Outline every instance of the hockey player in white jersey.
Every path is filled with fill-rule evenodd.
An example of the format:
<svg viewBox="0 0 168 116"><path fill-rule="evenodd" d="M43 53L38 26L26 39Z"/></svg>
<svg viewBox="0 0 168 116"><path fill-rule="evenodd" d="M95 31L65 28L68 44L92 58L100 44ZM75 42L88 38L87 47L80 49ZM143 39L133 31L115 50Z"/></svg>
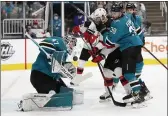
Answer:
<svg viewBox="0 0 168 116"><path fill-rule="evenodd" d="M92 50L90 45L91 43L92 47L93 47L97 46L100 50L102 46L99 42L100 38L101 40L101 36L100 34L97 30L97 26L96 25L100 22L97 20L102 20L103 22L102 16L106 17L106 11L102 8L98 8L100 9L97 9L91 14L91 18L94 19L97 24L93 23L95 22L86 21L84 25L76 26L74 27L72 32L75 34L77 34L82 33L82 34L84 37L84 42L85 40L84 46L81 52L81 54L79 58L77 70L77 74L76 79L75 77L72 81L73 84L78 84L82 81L80 81L80 77L84 70L84 66L85 64L91 56L91 54L90 54ZM94 33L93 31L94 29Z"/></svg>

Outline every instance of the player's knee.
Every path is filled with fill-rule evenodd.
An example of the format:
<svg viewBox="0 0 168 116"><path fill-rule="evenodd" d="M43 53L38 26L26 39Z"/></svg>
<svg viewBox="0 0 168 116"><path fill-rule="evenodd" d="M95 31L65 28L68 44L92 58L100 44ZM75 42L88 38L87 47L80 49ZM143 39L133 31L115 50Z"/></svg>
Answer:
<svg viewBox="0 0 168 116"><path fill-rule="evenodd" d="M136 79L135 74L131 73L127 73L125 74L124 75L125 79L130 82L131 81L137 80Z"/></svg>
<svg viewBox="0 0 168 116"><path fill-rule="evenodd" d="M121 75L122 77L122 68L120 67L118 67L114 69L114 73L118 79Z"/></svg>

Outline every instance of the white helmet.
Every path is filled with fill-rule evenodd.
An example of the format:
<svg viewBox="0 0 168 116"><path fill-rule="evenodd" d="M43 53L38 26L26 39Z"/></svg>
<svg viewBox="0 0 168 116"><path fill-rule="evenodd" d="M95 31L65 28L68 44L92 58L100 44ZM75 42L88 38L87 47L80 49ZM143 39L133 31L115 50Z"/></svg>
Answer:
<svg viewBox="0 0 168 116"><path fill-rule="evenodd" d="M76 46L77 42L77 40L75 36L71 35L67 35L63 38L67 48L68 53L71 55L72 52L74 47Z"/></svg>
<svg viewBox="0 0 168 116"><path fill-rule="evenodd" d="M106 19L107 13L105 9L103 8L98 8L91 14L91 18L97 23L100 23L100 21L104 22Z"/></svg>

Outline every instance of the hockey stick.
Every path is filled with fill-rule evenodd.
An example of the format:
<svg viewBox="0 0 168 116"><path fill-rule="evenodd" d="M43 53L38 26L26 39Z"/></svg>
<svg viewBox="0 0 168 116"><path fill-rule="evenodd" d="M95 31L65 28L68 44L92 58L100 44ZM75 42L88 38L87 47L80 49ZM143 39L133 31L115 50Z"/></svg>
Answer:
<svg viewBox="0 0 168 116"><path fill-rule="evenodd" d="M94 20L90 17L88 15L75 5L74 5L72 1L70 2L69 2L72 7L73 7L82 14L86 16L89 20L94 22Z"/></svg>
<svg viewBox="0 0 168 116"><path fill-rule="evenodd" d="M124 107L128 104L126 103L117 102L114 98L112 92L110 90L109 86L107 86L108 92L109 92L111 97L114 104L114 105ZM107 83L105 79L105 77L103 71L101 67L102 64L101 63L97 63L98 66L100 71L105 83ZM91 48L93 52L93 48L91 44L89 43L91 47ZM95 57L95 53L94 56L92 57Z"/></svg>
<svg viewBox="0 0 168 116"><path fill-rule="evenodd" d="M66 77L70 78L72 81L73 77L72 74L63 66L61 65L57 62L54 63L58 63L57 64L60 68L60 72ZM47 58L52 59L51 56L52 55L50 55L40 46L39 45L26 31L26 34L25 34L29 39L33 41L33 43L35 43L39 48L41 50L46 54ZM88 73L83 76L85 77L87 77L90 76L88 77L92 76L92 73Z"/></svg>
<svg viewBox="0 0 168 116"><path fill-rule="evenodd" d="M153 54L144 46L143 47L150 55L151 53L151 57L152 56L165 68L167 69L165 70L168 70L168 66L167 68L157 57ZM145 28L143 28L140 33L137 34L139 35L145 31Z"/></svg>
<svg viewBox="0 0 168 116"><path fill-rule="evenodd" d="M166 68L167 71L168 69L156 56L150 52L147 48L143 46L143 47L147 52L148 50L148 54L149 52L161 65L165 68Z"/></svg>

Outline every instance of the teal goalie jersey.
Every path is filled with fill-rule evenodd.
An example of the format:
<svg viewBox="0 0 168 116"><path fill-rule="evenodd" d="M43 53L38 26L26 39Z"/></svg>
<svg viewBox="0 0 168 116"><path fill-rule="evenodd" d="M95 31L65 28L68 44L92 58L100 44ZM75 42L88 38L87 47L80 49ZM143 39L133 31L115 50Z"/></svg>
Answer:
<svg viewBox="0 0 168 116"><path fill-rule="evenodd" d="M57 58L61 57L63 63L64 62L65 62L68 55L67 52L67 48L65 43L63 39L64 38L58 37L51 37L47 38L40 42L39 44L47 53L51 55L55 52L61 52L64 54L58 54ZM61 75L57 73L52 73L51 70L51 59L47 58L46 54L42 51L40 49L40 52L37 57L35 62L34 62L32 66L32 70L36 70L46 74L47 75L53 78L54 79L60 78Z"/></svg>

